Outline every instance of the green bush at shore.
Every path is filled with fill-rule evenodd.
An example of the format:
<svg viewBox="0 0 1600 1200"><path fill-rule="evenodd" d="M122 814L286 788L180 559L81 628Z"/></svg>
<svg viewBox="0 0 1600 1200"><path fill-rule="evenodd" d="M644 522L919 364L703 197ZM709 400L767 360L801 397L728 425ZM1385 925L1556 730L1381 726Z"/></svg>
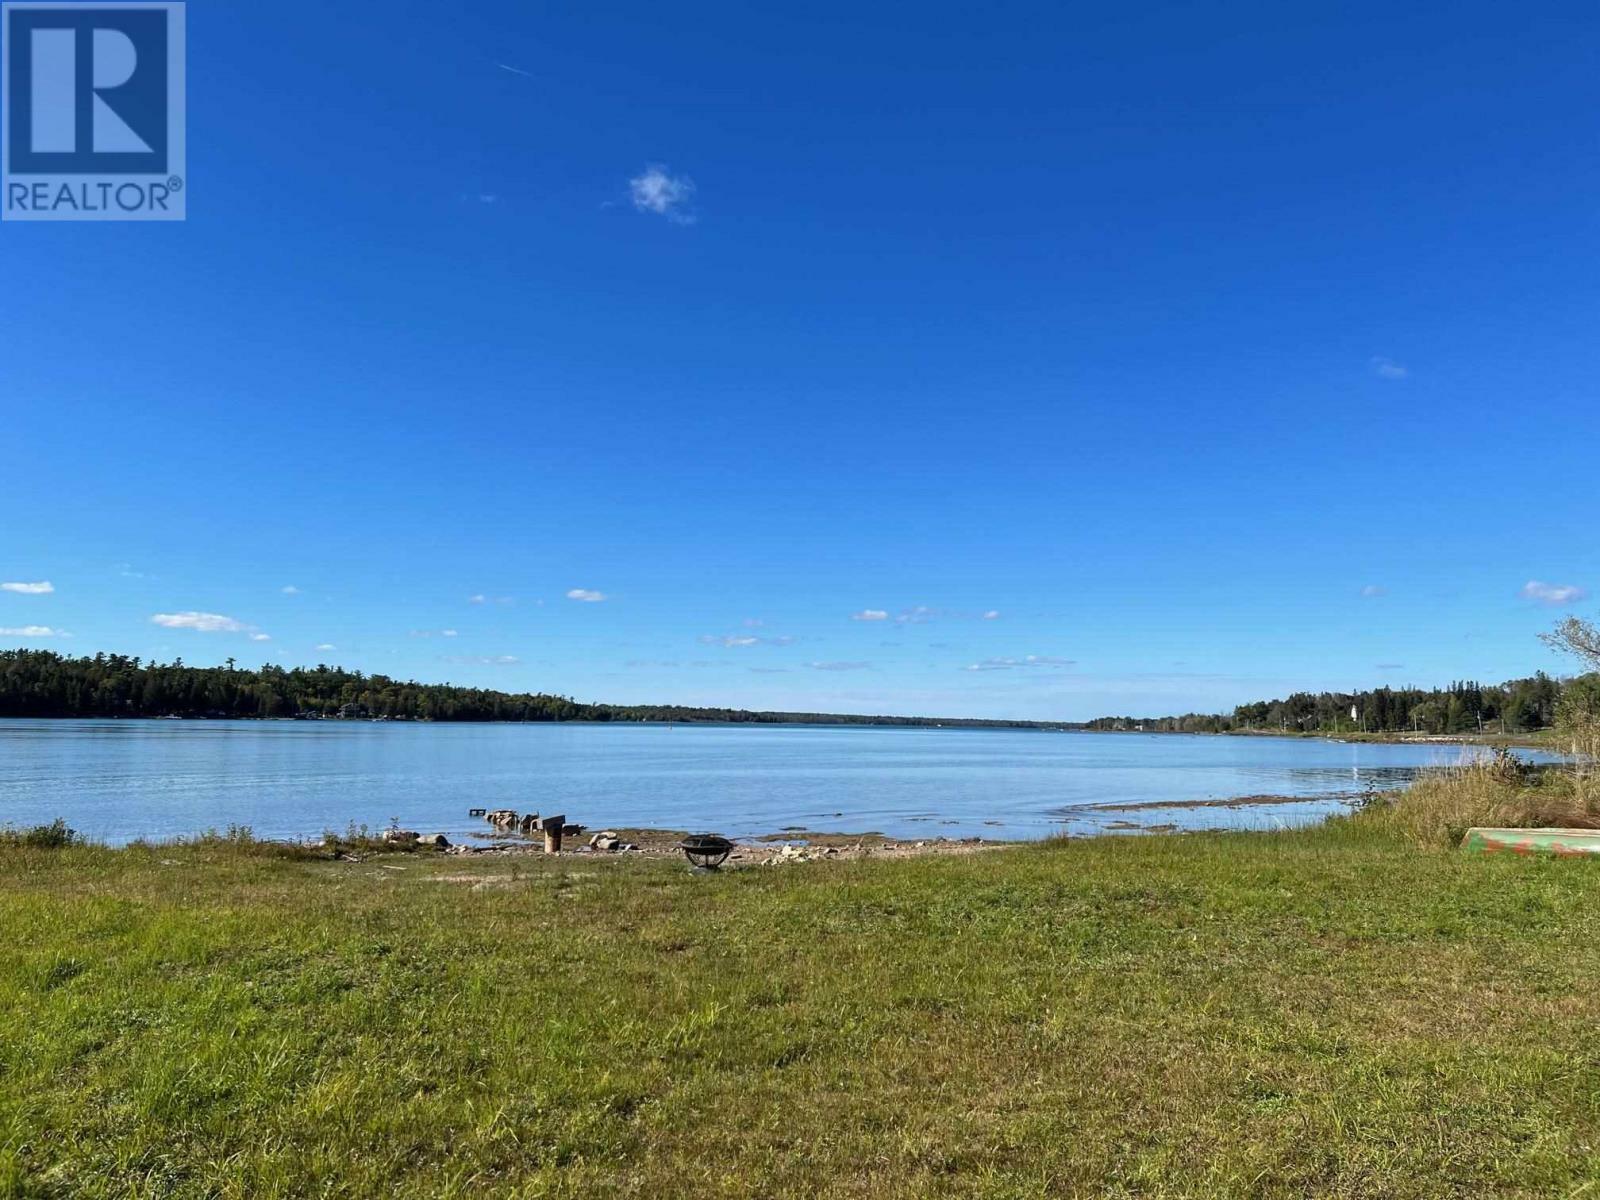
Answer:
<svg viewBox="0 0 1600 1200"><path fill-rule="evenodd" d="M1460 856L1449 844L1464 807L1412 821L1404 802L1303 832L1098 839L905 861L866 861L694 875L666 860L375 855L356 863L262 851L242 836L119 851L10 838L0 851L0 1196L140 1197L461 1196L1392 1196L1576 1194L1600 1175L1600 1090L1593 1030L1600 1021L1600 863Z"/></svg>

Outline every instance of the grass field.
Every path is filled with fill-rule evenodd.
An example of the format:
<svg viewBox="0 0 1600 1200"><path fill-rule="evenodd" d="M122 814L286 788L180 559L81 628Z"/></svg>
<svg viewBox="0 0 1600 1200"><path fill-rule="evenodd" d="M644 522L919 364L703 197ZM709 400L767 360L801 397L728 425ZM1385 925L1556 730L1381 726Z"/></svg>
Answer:
<svg viewBox="0 0 1600 1200"><path fill-rule="evenodd" d="M1299 833L1110 838L913 861L828 863L697 876L659 859L459 859L410 853L337 863L224 844L170 848L0 848L0 1196L124 1197L497 1196L1547 1196L1597 1194L1600 1165L1600 863L1469 857L1393 821L1354 819Z"/></svg>

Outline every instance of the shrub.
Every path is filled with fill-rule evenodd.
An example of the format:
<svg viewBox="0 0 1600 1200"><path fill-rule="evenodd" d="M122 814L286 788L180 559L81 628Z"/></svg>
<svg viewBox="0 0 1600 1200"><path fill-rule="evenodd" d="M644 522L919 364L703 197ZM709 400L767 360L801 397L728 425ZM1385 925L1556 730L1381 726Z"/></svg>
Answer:
<svg viewBox="0 0 1600 1200"><path fill-rule="evenodd" d="M49 824L22 830L8 828L0 829L0 845L9 845L37 849L61 849L84 844L84 837L67 825L64 820L58 818Z"/></svg>

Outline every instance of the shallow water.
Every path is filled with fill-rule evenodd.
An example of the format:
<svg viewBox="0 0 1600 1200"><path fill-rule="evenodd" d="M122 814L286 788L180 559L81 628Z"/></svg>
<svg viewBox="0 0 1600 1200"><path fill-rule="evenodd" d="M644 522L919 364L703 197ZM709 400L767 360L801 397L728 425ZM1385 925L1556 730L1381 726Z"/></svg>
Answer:
<svg viewBox="0 0 1600 1200"><path fill-rule="evenodd" d="M308 836L354 823L460 835L486 832L466 811L473 806L559 813L588 826L651 826L752 836L792 827L915 838L956 837L1033 838L1151 826L1273 828L1319 820L1365 789L1401 786L1421 769L1458 763L1468 751L1456 746L1376 745L1290 739L849 726L760 726L530 725L122 720L0 721L0 824L30 826L60 817L80 832L114 843L244 825L268 837ZM1302 796L1298 803L1264 806L1107 812L1103 805L1216 799L1254 795Z"/></svg>

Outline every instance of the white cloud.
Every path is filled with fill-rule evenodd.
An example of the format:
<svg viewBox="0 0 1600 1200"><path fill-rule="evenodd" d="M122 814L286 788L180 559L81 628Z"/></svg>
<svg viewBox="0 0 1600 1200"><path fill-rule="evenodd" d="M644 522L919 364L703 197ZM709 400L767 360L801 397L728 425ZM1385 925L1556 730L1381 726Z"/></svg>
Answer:
<svg viewBox="0 0 1600 1200"><path fill-rule="evenodd" d="M1545 605L1558 606L1567 605L1584 599L1588 593L1583 588L1575 585L1557 585L1531 579L1521 590L1521 595L1525 598Z"/></svg>
<svg viewBox="0 0 1600 1200"><path fill-rule="evenodd" d="M533 78L533 73L512 65L502 62L497 62L496 65L501 70L520 76Z"/></svg>
<svg viewBox="0 0 1600 1200"><path fill-rule="evenodd" d="M323 643L318 645L314 648L319 651L333 651L338 650L336 646L330 643Z"/></svg>
<svg viewBox="0 0 1600 1200"><path fill-rule="evenodd" d="M440 630L442 636L448 638L454 638L458 636L458 631L454 629L447 629Z"/></svg>
<svg viewBox="0 0 1600 1200"><path fill-rule="evenodd" d="M1388 592L1383 586L1377 585L1366 585L1361 590L1361 596L1365 598L1375 598L1385 596Z"/></svg>
<svg viewBox="0 0 1600 1200"><path fill-rule="evenodd" d="M250 640L257 642L266 642L272 640L270 635L258 632L250 634Z"/></svg>
<svg viewBox="0 0 1600 1200"><path fill-rule="evenodd" d="M150 618L152 622L166 628L177 629L190 629L201 632L249 632L251 627L230 617L211 613L190 611L172 614L155 614Z"/></svg>
<svg viewBox="0 0 1600 1200"><path fill-rule="evenodd" d="M807 665L812 669L822 671L830 671L834 672L864 670L870 669L870 664L866 662L813 662Z"/></svg>
<svg viewBox="0 0 1600 1200"><path fill-rule="evenodd" d="M791 636L762 637L750 634L739 634L717 635L707 634L698 636L699 643L707 645L719 645L732 648L738 648L765 645L786 646L794 643L795 638Z"/></svg>
<svg viewBox="0 0 1600 1200"><path fill-rule="evenodd" d="M1370 361L1370 365L1375 374L1384 379L1397 380L1408 378L1409 374L1408 368L1390 358L1383 356L1374 356Z"/></svg>
<svg viewBox="0 0 1600 1200"><path fill-rule="evenodd" d="M998 620L1002 613L996 609L983 611L946 609L922 604L900 610L891 618L898 624L923 624L941 620ZM892 615L886 610L869 609L852 615L852 620L877 621L890 620Z"/></svg>
<svg viewBox="0 0 1600 1200"><path fill-rule="evenodd" d="M1075 665L1075 661L1051 656L1029 655L1021 658L1003 657L986 659L966 667L966 671L987 671L1042 667L1067 667Z"/></svg>
<svg viewBox="0 0 1600 1200"><path fill-rule="evenodd" d="M597 603L605 601L608 597L604 593L589 589L575 588L566 592L566 597L570 600L587 603Z"/></svg>
<svg viewBox="0 0 1600 1200"><path fill-rule="evenodd" d="M728 647L748 647L760 644L762 639L752 635L709 635L702 635L697 639L701 644L710 645L722 645Z"/></svg>
<svg viewBox="0 0 1600 1200"><path fill-rule="evenodd" d="M501 655L497 656L452 656L444 659L444 661L462 665L491 665L504 666L521 664L520 658L512 655Z"/></svg>
<svg viewBox="0 0 1600 1200"><path fill-rule="evenodd" d="M764 620L759 618L747 618L741 624L747 628L758 628L764 626Z"/></svg>
<svg viewBox="0 0 1600 1200"><path fill-rule="evenodd" d="M677 224L692 225L697 218L689 206L695 193L695 183L686 176L673 176L664 165L651 164L640 174L629 181L632 202L636 210L663 216Z"/></svg>
<svg viewBox="0 0 1600 1200"><path fill-rule="evenodd" d="M286 585L280 589L282 594L291 596L301 594L301 589L294 585Z"/></svg>
<svg viewBox="0 0 1600 1200"><path fill-rule="evenodd" d="M0 627L0 636L10 637L33 638L67 637L65 632L48 626L34 625L19 627Z"/></svg>
<svg viewBox="0 0 1600 1200"><path fill-rule="evenodd" d="M483 594L476 594L469 597L469 603L477 605L481 605L487 603L487 596Z"/></svg>
<svg viewBox="0 0 1600 1200"><path fill-rule="evenodd" d="M53 584L48 581L40 581L36 582L6 582L0 583L0 591L29 595L41 595L50 594L55 591Z"/></svg>

